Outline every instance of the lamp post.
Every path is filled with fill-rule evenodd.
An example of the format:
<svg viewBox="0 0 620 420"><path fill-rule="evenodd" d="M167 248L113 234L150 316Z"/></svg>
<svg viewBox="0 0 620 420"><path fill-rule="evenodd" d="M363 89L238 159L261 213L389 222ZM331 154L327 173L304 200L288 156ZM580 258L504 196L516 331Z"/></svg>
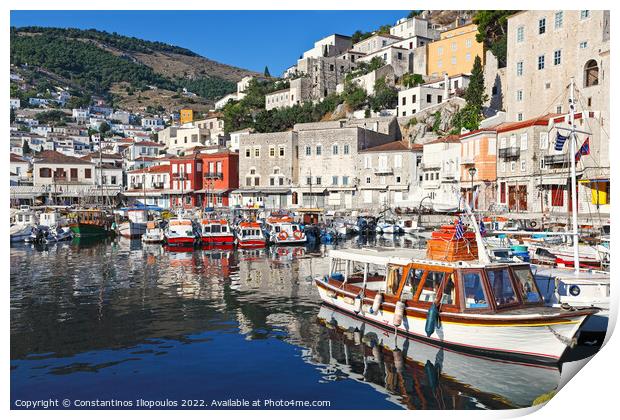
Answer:
<svg viewBox="0 0 620 420"><path fill-rule="evenodd" d="M474 177L477 171L477 169L473 166L468 169L469 174L471 178L471 208L473 211L474 207Z"/></svg>

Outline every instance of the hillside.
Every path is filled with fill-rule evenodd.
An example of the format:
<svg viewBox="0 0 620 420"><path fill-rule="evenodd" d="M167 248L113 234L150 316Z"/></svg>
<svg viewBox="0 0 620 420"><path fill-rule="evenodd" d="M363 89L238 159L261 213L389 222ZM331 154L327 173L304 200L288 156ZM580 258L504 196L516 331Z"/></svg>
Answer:
<svg viewBox="0 0 620 420"><path fill-rule="evenodd" d="M199 96L187 99L187 104L197 103L208 104L228 93L235 91L237 82L244 76L257 73L220 63L201 56L187 49L159 42L154 42L102 31L90 30L33 27L11 28L11 64L23 68L28 64L26 75L46 85L64 83L82 96L105 95L115 102L123 102L133 95L132 91L146 91L155 87L172 93L167 97L182 93L183 87ZM181 101L161 104L164 108L181 105L185 96L181 94ZM126 89L118 89L119 84Z"/></svg>

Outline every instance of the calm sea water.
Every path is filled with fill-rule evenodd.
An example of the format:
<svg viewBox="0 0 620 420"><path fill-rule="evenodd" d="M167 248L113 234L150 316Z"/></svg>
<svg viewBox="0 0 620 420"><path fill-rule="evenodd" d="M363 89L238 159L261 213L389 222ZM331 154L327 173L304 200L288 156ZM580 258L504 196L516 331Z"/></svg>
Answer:
<svg viewBox="0 0 620 420"><path fill-rule="evenodd" d="M556 389L561 369L512 364L446 351L384 332L323 306L310 278L327 272L326 245L313 250L301 247L245 251L203 249L168 251L162 246L119 240L62 243L48 246L11 246L11 405L17 409L17 400L69 399L73 407L76 401L115 400L132 402L134 408L139 400L170 404L212 407L213 401L272 401L272 408L286 407L292 401L328 401L331 409L492 409L529 406L536 397ZM378 244L411 247L417 243L401 238L395 241L379 238ZM359 246L357 239L344 246Z"/></svg>

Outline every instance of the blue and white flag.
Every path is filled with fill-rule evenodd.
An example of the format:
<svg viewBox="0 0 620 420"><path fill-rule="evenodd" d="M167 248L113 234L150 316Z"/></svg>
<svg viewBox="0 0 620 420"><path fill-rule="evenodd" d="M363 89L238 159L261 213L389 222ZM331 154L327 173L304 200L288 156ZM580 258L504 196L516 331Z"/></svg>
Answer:
<svg viewBox="0 0 620 420"><path fill-rule="evenodd" d="M459 217L458 221L456 225L455 234L454 238L458 240L458 239L462 239L464 236L464 227L462 221L463 220Z"/></svg>
<svg viewBox="0 0 620 420"><path fill-rule="evenodd" d="M555 146L555 150L558 151L562 151L565 143L568 138L569 137L562 136L558 131L557 134Z"/></svg>

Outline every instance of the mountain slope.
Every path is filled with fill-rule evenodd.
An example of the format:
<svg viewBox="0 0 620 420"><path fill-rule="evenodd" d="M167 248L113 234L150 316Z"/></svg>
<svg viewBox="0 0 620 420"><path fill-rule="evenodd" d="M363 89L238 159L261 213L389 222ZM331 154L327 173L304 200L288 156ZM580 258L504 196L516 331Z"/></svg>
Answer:
<svg viewBox="0 0 620 420"><path fill-rule="evenodd" d="M84 95L109 95L112 89L120 84L126 87L126 91L136 90L145 91L150 85L173 92L179 92L184 88L198 95L208 103L236 90L235 83L245 76L257 74L250 71L219 63L203 57L187 49L159 42L153 42L102 31L89 30L31 27L11 28L11 64L18 66L26 64L37 69L38 76L45 75L55 80L66 80L71 87L82 91ZM122 95L122 90L115 89L115 96Z"/></svg>

